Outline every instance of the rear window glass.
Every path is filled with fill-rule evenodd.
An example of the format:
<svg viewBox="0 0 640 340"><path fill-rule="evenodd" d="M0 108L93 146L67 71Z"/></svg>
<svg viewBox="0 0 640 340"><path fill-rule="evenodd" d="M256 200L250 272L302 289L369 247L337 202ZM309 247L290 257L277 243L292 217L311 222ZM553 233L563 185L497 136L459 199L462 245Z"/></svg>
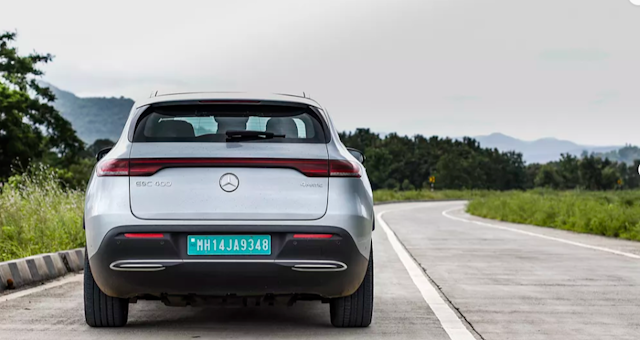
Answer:
<svg viewBox="0 0 640 340"><path fill-rule="evenodd" d="M310 108L266 105L178 105L150 107L142 114L134 133L134 142L227 142L240 141L230 136L231 132L262 132L266 138L247 138L241 141L246 142L273 143L325 143L324 129L317 116Z"/></svg>

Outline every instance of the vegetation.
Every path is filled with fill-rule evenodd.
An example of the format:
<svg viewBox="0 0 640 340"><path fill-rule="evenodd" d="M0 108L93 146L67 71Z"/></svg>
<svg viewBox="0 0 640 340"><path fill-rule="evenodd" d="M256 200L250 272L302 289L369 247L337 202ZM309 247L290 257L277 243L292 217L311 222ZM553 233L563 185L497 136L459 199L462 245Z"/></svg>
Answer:
<svg viewBox="0 0 640 340"><path fill-rule="evenodd" d="M51 89L37 80L43 74L37 65L50 62L53 56L47 54L32 54L25 56L19 55L16 49L9 45L16 39L15 33L0 33L0 184L7 181L10 176L19 175L35 164L43 164L52 168L60 182L61 188L84 189L94 165L95 150L106 145L114 144L110 141L100 140L88 147L78 138L69 121L65 120L51 104L57 99Z"/></svg>
<svg viewBox="0 0 640 340"><path fill-rule="evenodd" d="M63 188L58 178L60 174L56 170L46 166L35 166L28 169L21 175L14 175L5 183L0 192L0 262L16 258L80 247L84 246L84 232L82 226L82 216L84 200L83 192Z"/></svg>
<svg viewBox="0 0 640 340"><path fill-rule="evenodd" d="M634 164L635 160L640 159L640 147L628 145L618 150L614 150L609 152L603 153L596 153L595 156L606 159L616 162L623 162L629 164Z"/></svg>
<svg viewBox="0 0 640 340"><path fill-rule="evenodd" d="M42 75L42 71L37 68L38 64L51 62L52 58L48 53L44 55L33 53L26 56L20 56L15 48L9 45L15 38L15 33L2 33L0 37L0 181L9 177L15 168L24 169L34 160L40 160L60 168L67 168L78 161L79 155L84 150L84 144L75 134L70 123L61 116L50 104L55 98L49 89L39 85L35 78Z"/></svg>
<svg viewBox="0 0 640 340"><path fill-rule="evenodd" d="M367 172L374 189L407 190L430 188L428 179L433 175L436 179L435 188L442 189L467 190L472 189L497 190L524 189L526 181L526 168L521 154L514 152L501 152L496 149L484 149L473 139L466 137L460 141L435 136L429 138L419 135L413 137L401 136L393 133L383 137L366 129L359 129L352 133L340 133L341 140L347 145L363 151L367 158Z"/></svg>
<svg viewBox="0 0 640 340"><path fill-rule="evenodd" d="M470 202L467 208L468 212L474 215L499 220L568 230L576 232L600 235L640 241L640 190L609 192L568 191L534 190L526 192L507 192L478 198Z"/></svg>
<svg viewBox="0 0 640 340"><path fill-rule="evenodd" d="M496 149L481 148L478 142L470 138L455 140L435 136L429 138L419 135L411 137L392 134L382 137L366 129L359 129L352 133L341 133L341 139L348 146L356 148L364 152L367 158L367 172L374 189L384 189L409 191L430 188L428 180L431 176L435 177L435 188L439 190L495 190L499 191L532 189L537 187L564 190L578 189L593 190L633 189L640 188L640 178L636 172L640 161L636 161L631 165L615 162L592 155L584 154L581 158L564 153L560 160L544 164L525 164L520 153L512 152L501 152Z"/></svg>
<svg viewBox="0 0 640 340"><path fill-rule="evenodd" d="M496 192L484 190L441 190L437 191L423 190L418 190L400 191L384 189L374 191L374 202L379 203L397 201L432 200L471 200L476 198L483 197L496 193Z"/></svg>

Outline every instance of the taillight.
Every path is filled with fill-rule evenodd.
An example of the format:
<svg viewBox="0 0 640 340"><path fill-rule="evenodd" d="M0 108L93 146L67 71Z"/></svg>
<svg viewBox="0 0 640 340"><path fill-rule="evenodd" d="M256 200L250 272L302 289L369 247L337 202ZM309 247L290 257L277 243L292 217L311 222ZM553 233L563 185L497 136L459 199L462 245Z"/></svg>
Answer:
<svg viewBox="0 0 640 340"><path fill-rule="evenodd" d="M129 176L129 160L123 159L111 159L105 160L100 162L97 167L97 176Z"/></svg>
<svg viewBox="0 0 640 340"><path fill-rule="evenodd" d="M113 159L101 161L97 166L97 176L151 176L162 169L171 168L212 167L242 167L265 168L288 168L296 170L308 177L361 177L360 166L355 162L344 160L293 159L219 158L162 158L158 159Z"/></svg>
<svg viewBox="0 0 640 340"><path fill-rule="evenodd" d="M328 160L302 159L265 159L249 158L245 159L239 158L186 158L182 159L130 159L130 176L151 176L162 169L169 168L211 167L243 167L266 168L289 168L294 169L309 177L327 177L328 173Z"/></svg>
<svg viewBox="0 0 640 340"><path fill-rule="evenodd" d="M361 177L360 168L357 163L345 160L330 160L330 177Z"/></svg>

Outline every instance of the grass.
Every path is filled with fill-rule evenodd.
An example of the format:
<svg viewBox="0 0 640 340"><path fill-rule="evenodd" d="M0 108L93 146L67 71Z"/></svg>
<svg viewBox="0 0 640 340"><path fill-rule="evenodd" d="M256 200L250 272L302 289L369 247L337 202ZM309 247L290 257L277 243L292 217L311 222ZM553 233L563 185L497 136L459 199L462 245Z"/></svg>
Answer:
<svg viewBox="0 0 640 340"><path fill-rule="evenodd" d="M640 190L628 191L603 192L532 190L525 192L507 192L485 196L471 201L467 208L467 212L477 216L504 221L527 224L619 238L640 241Z"/></svg>
<svg viewBox="0 0 640 340"><path fill-rule="evenodd" d="M385 190L376 190L374 193L374 202L379 203L393 201L422 200L458 199L463 199L468 200L487 196L492 194L495 192L483 190L439 190L435 191L423 190L403 191Z"/></svg>
<svg viewBox="0 0 640 340"><path fill-rule="evenodd" d="M12 177L9 182L4 184L0 192L0 261L5 261L17 258L75 248L84 246L84 232L82 226L82 219L84 196L83 192L62 189L54 173L46 168L42 167L25 175Z"/></svg>

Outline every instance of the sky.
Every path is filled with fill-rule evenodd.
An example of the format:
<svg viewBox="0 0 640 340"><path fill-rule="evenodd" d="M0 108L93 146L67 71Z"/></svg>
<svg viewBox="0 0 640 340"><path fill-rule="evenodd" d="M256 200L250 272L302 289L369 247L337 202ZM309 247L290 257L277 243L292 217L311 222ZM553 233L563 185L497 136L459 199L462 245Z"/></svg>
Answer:
<svg viewBox="0 0 640 340"><path fill-rule="evenodd" d="M0 30L18 31L17 47L20 53L53 53L55 61L43 67L46 81L80 96L124 96L142 100L152 92L209 91L253 91L306 93L328 109L339 131L365 127L381 133L396 132L409 135L474 136L499 132L526 140L554 137L588 145L640 144L640 7L629 0L389 0L203 1L118 1L28 1L0 0Z"/></svg>

